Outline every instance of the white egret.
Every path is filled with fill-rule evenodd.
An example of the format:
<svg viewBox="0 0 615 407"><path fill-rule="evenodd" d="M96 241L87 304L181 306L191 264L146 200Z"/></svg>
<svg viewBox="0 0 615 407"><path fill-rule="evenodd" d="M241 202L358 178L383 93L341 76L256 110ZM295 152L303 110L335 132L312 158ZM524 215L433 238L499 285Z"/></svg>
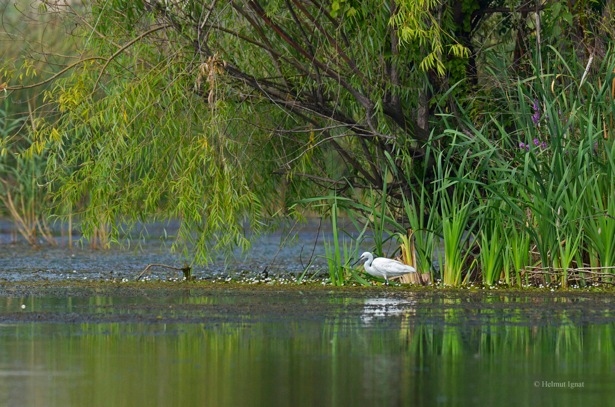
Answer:
<svg viewBox="0 0 615 407"><path fill-rule="evenodd" d="M396 260L380 257L374 258L371 252L364 252L358 261L365 261L364 266L366 272L372 276L384 278L386 285L390 284L388 280L391 277L395 278L409 273L416 272L415 268L412 267Z"/></svg>

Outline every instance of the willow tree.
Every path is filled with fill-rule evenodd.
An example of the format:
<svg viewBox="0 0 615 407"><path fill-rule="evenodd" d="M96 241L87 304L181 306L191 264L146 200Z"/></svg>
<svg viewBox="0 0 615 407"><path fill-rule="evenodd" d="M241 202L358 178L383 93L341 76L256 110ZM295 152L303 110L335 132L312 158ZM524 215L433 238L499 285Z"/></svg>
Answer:
<svg viewBox="0 0 615 407"><path fill-rule="evenodd" d="M80 7L74 2L43 2L49 12L60 12L66 19L66 34L75 37L77 59L58 74L45 98L59 112L38 125L32 152L48 154L49 188L56 195L56 212L68 211L78 213L86 234L93 234L102 225L129 224L139 219L174 218L181 219L180 240L195 243L197 260L206 260L210 249L247 245L243 227L248 220L254 230L267 219L286 212L296 199L335 189L341 194L354 187L382 187L388 166L403 174L419 161L429 132L416 121L417 95L422 89L426 70L441 71L442 55L452 51L461 56L465 50L449 41L429 10L436 4L428 1L421 8L376 2L252 1L120 1L95 1ZM401 176L395 190L408 189L407 178ZM418 49L426 51L427 58L419 57Z"/></svg>
<svg viewBox="0 0 615 407"><path fill-rule="evenodd" d="M455 109L439 96L450 95L455 82L475 83L477 72L472 36L493 7L503 7L505 1L466 0L462 1L428 0L271 0L267 1L105 0L78 6L69 1L45 2L49 10L61 12L71 23L70 35L81 37L77 60L60 73L45 99L57 106L59 115L38 127L38 138L32 149L49 152L49 186L56 194L58 207L79 211L86 232L101 224L115 225L140 219L181 218L180 238L197 244L196 260L205 260L211 248L247 245L243 226L247 220L255 230L267 219L287 211L297 199L325 194L334 189L339 196L361 188L386 189L393 199L411 195L417 179L413 174L429 174L431 165L425 153L434 125L436 108Z"/></svg>

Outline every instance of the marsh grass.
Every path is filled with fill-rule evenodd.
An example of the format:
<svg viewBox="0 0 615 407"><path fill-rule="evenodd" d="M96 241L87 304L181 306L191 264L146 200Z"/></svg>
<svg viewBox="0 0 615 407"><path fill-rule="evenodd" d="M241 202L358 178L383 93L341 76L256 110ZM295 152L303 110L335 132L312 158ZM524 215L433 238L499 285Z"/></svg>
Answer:
<svg viewBox="0 0 615 407"><path fill-rule="evenodd" d="M506 240L501 236L502 230L502 225L492 221L491 224L484 225L480 232L479 239L480 249L479 260L482 272L482 282L487 286L491 286L499 282L504 270L504 260L503 253L505 249ZM510 279L508 274L506 274L505 281L510 285Z"/></svg>
<svg viewBox="0 0 615 407"><path fill-rule="evenodd" d="M440 278L444 285L457 287L467 283L498 284L522 286L532 282L529 269L546 273L539 281L566 287L576 270L591 268L599 272L601 281L613 281L615 262L615 102L614 54L612 48L586 78L586 61L574 60L574 54L563 56L552 46L538 51L526 77L511 72L506 60L491 60L486 88L472 100L459 100L454 110L444 108L431 139L425 142L423 162L433 162L434 178L414 174L415 157L402 149L383 155L383 189L350 190L346 196L331 195L303 200L330 218L333 234L324 244L330 284L369 283L351 263L363 249L393 258L401 244L403 255L422 273L431 273L434 281ZM244 246L240 225L233 221L235 213L258 211L262 208L255 196L237 193L232 185L263 181L244 176L252 167L238 160L230 164L221 153L225 148L239 156L240 144L218 134L214 138L220 145L195 143L217 118L205 119L194 130L175 122L174 112L162 134L178 138L152 137L149 131L136 136L129 125L121 128L126 145L119 145L103 135L110 111L123 112L128 103L160 122L158 110L150 110L152 100L144 91L128 101L121 92L106 101L94 127L81 123L83 104L70 105L75 126L89 131L79 145L66 144L66 150L76 147L99 151L100 160L74 161L71 165L81 169L61 180L65 188L56 194L60 203L90 201L89 223L81 226L95 244L106 247L122 206L139 215L156 214L164 207L191 222L220 233L233 227L235 241L229 238L214 246L203 240L185 239L198 246L216 248L237 243ZM25 239L34 244L39 236L48 237L44 214L48 207L44 178L47 155L30 147L34 141L22 128L25 120L9 117L7 104L0 113L0 203ZM177 152L184 167L157 173L172 175L130 185L107 177L119 164L137 179L147 180L154 168L149 164L137 168L132 163L147 162L152 156L170 157ZM414 190L391 193L398 177L409 177ZM183 87L169 87L168 99L182 101ZM339 218L348 219L357 235L345 234ZM185 110L183 103L168 102L169 112ZM406 173L394 172L400 162L410 167ZM5 76L18 71L17 67L2 67ZM113 205L104 206L107 200L95 198L114 195ZM75 189L86 182L97 189ZM161 167L173 169L173 163L162 160ZM192 236L191 231L182 227L180 235ZM370 246L364 248L366 233L370 233ZM146 187L153 184L165 184L167 189ZM56 165L65 157L55 155ZM387 244L396 248L386 253ZM210 185L220 187L213 194ZM435 106L451 105L434 101ZM397 202L390 195L402 196ZM162 197L163 189L172 193Z"/></svg>
<svg viewBox="0 0 615 407"><path fill-rule="evenodd" d="M527 275L523 275L522 271L526 269L530 264L531 259L530 248L530 234L524 233L517 228L513 227L511 228L505 228L505 237L503 259L503 266L505 277L504 281L506 285L517 285L518 287L529 284L529 279Z"/></svg>
<svg viewBox="0 0 615 407"><path fill-rule="evenodd" d="M357 260L368 226L365 222L361 227L351 215L349 219L359 234L352 236L346 233L340 222L342 213L352 215L357 211L357 203L350 199L334 195L307 199L301 203L308 204L331 222L332 235L330 240L323 238L326 264L330 283L335 286L342 286L352 281L364 285L369 285L369 282L365 279L351 266Z"/></svg>
<svg viewBox="0 0 615 407"><path fill-rule="evenodd" d="M470 251L466 243L472 228L471 225L471 217L472 203L463 199L465 198L457 199L442 199L442 234L443 238L444 254L442 270L442 281L444 285L453 286L457 286L461 285L464 272L469 279L468 267L473 267L467 263L470 258Z"/></svg>
<svg viewBox="0 0 615 407"><path fill-rule="evenodd" d="M490 161L491 168L485 177L485 197L479 204L481 213L491 213L483 208L499 207L494 216L479 219L481 239L480 267L484 283L492 284L498 281L493 265L498 241L506 241L503 258L504 283L509 284L522 284L523 270L531 266L550 272L552 278L547 280L566 288L570 270L588 266L610 267L612 263L614 222L611 217L615 208L610 197L615 196L615 166L612 159L613 141L607 137L603 125L613 109L604 101L613 97L607 86L594 87L587 81L582 89L573 80L563 89L555 88L557 75L535 76L520 83L506 98L509 102L508 111L520 110L520 115L492 115L481 133L492 135L488 137L473 137L474 142L484 143L473 148L477 151L489 151L497 144L502 145L500 159ZM604 65L601 72L613 72L612 65ZM568 77L575 78L575 73L569 65L561 64L569 68ZM492 182L496 179L505 179L505 182ZM510 127L519 129L511 133ZM512 123L506 123L512 116Z"/></svg>
<svg viewBox="0 0 615 407"><path fill-rule="evenodd" d="M41 185L43 183L45 167L45 158L43 154L28 154L27 151L31 144L31 133L25 125L25 120L21 118L14 118L9 115L8 99L0 113L0 213L4 212L11 220L20 235L31 245L37 245L40 238L51 244L56 243L47 223L47 201L45 190Z"/></svg>
<svg viewBox="0 0 615 407"><path fill-rule="evenodd" d="M416 269L419 274L429 273L432 281L437 277L434 272L433 264L438 248L439 238L437 232L437 225L439 225L440 220L438 212L430 210L432 203L433 196L429 194L427 188L421 188L410 200L404 197L403 204L403 215L407 220L410 227L411 236L414 252L414 260L415 264L410 264Z"/></svg>
<svg viewBox="0 0 615 407"><path fill-rule="evenodd" d="M380 255L386 255L384 248L392 239L401 250L402 256L422 273L427 272L446 286L457 287L470 283L491 286L501 285L523 287L529 284L544 284L563 287L613 281L615 262L615 137L609 124L615 116L614 57L611 51L597 71L604 76L598 79L589 77L581 84L582 63L565 61L555 49L546 47L543 51L542 71L524 79L500 77L499 87L485 93L495 98L494 108L473 117L472 109L459 102L456 116L444 112L440 117L445 129L439 134L434 134L426 145L423 160L433 162L434 176L429 178L410 172L414 189L398 203L391 198L387 181L381 191L353 191L353 199L345 198L343 212L360 228L365 225L373 235L374 251ZM337 235L326 256L331 259L330 270L343 270L347 259L362 242L339 244ZM332 280L340 284L349 279L331 271ZM465 124L457 129L460 116ZM387 180L401 175L387 174ZM333 206L335 215L341 208ZM503 65L500 73L508 71Z"/></svg>
<svg viewBox="0 0 615 407"><path fill-rule="evenodd" d="M340 238L339 234L340 230L338 226L338 208L337 199L334 199L331 205L331 224L333 233L332 242L328 242L324 238L325 255L328 267L330 281L332 285L337 286L345 285L346 280L346 266L349 260L347 256L349 247L345 242L340 242Z"/></svg>
<svg viewBox="0 0 615 407"><path fill-rule="evenodd" d="M375 198L374 191L360 196L361 210L371 224L378 247L395 234L417 269L438 276L433 264L439 265L443 285L457 287L471 282L491 286L501 284L520 287L532 283L567 287L571 280L580 285L601 281L610 281L615 260L615 172L615 136L608 125L615 118L612 53L598 70L606 76L601 80L586 80L581 87L579 81L582 64L562 63L561 55L549 48L551 68L566 69L566 73L541 74L521 80L510 78L510 86L501 86L497 110L483 113L479 124L470 120L472 115L459 104L460 115L467 118L464 130L454 130L453 117L447 113L441 116L447 130L431 138L426 152L435 163L435 180L418 179L412 185L419 185L410 196L405 196L399 211L388 201L386 188ZM582 271L591 269L594 274L590 282ZM408 230L412 233L413 246L408 239ZM545 72L549 70L549 63L544 63Z"/></svg>

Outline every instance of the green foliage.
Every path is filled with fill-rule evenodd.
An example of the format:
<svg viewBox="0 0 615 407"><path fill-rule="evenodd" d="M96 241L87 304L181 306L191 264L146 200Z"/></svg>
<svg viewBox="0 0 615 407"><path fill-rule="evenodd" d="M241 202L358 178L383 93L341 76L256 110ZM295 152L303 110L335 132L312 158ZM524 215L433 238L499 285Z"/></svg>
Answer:
<svg viewBox="0 0 615 407"><path fill-rule="evenodd" d="M345 271L345 265L342 261L342 256L339 239L339 229L337 224L338 218L337 202L334 198L331 208L331 219L333 234L332 248L325 240L325 250L331 285L338 286L344 285L346 280ZM349 259L347 258L345 262L347 264Z"/></svg>
<svg viewBox="0 0 615 407"><path fill-rule="evenodd" d="M45 158L44 154L26 154L31 144L31 136L29 129L25 127L26 121L21 118L11 117L8 113L9 100L4 103L4 109L0 111L0 214L8 216L12 221L17 230L30 245L38 245L41 237L54 245L55 242L48 229L46 220L48 205L45 189L40 185L44 185Z"/></svg>
<svg viewBox="0 0 615 407"><path fill-rule="evenodd" d="M605 199L615 193L612 182L607 181L615 169L607 157L612 148L612 141L602 125L612 113L610 106L603 102L609 91L608 87L596 88L592 85L578 86L579 82L558 91L556 87L555 76L546 75L522 81L506 95L510 104L507 112L520 111L508 125L493 117L480 132L490 138L476 137L468 140L472 151L486 152L492 150L495 143L503 147L497 151L501 156L491 156L489 167L484 169L484 175L464 177L473 180L482 179L484 183L483 203L486 208L498 208L502 215L490 215L480 222L485 246L489 245L488 253L494 248L487 237L493 233L492 218L499 222L498 231L502 231L509 241L505 264L514 265L516 271L531 264L527 254L528 246L536 252L534 260L539 270L551 271L558 276L560 286L567 286L570 269L581 269L611 261L605 250L596 253L596 248L610 247L610 240L602 234L602 225L609 230L609 212ZM553 66L568 66L570 77L582 77L583 65L562 64L561 56L554 52ZM481 249L483 279L492 284L490 255ZM612 58L606 58L603 71L612 71ZM576 275L575 281L584 279ZM484 214L492 212L481 210Z"/></svg>
<svg viewBox="0 0 615 407"><path fill-rule="evenodd" d="M612 158L613 145L608 127L603 126L613 118L612 104L604 102L612 97L609 86L598 88L587 84L574 88L578 93L571 95L571 86L558 90L552 74L520 81L505 90L506 109L495 111L480 129L467 121L463 131L448 130L432 141L436 171L433 188L421 178L411 200L405 201L404 215L417 239L417 249L421 269L430 268L430 262L436 260L442 268L444 284L456 286L469 282L481 281L489 286L501 283L522 285L531 282L556 283L564 288L571 280L581 284L593 279L586 267L597 267L605 273L611 273L613 241L611 232L613 215L607 198L615 193L612 175L615 171ZM584 66L568 64L569 76L580 78ZM553 66L562 67L561 55L544 53L552 58ZM612 72L611 57L606 59L602 72ZM403 230L401 224L390 223L388 230ZM535 277L533 270L553 277ZM446 123L452 115L441 115Z"/></svg>
<svg viewBox="0 0 615 407"><path fill-rule="evenodd" d="M504 283L509 286L514 283L518 286L529 285L529 279L527 275L523 276L522 273L527 267L531 265L530 252L530 235L517 227L505 227L504 229L506 238L504 243L503 264L504 272L505 276Z"/></svg>
<svg viewBox="0 0 615 407"><path fill-rule="evenodd" d="M73 30L71 35L67 35L68 27L64 24L65 20L55 8L45 10L42 2L32 2L28 0L17 0L9 2L3 2L0 6L0 15L2 19L2 25L0 29L0 37L3 45L0 51L0 89L10 86L19 89L10 92L12 94L10 106L4 107L11 116L24 117L36 110L37 117L54 112L51 108L43 103L43 94L49 84L44 81L47 77L56 73L66 65L74 61L71 56L76 43L81 39L77 34L78 30ZM20 89L25 86L31 86L39 82L44 82L37 87ZM4 90L0 95L1 100L10 95Z"/></svg>
<svg viewBox="0 0 615 407"><path fill-rule="evenodd" d="M450 31L453 26L450 15L451 9L447 7L441 7L441 0L407 0L397 2L397 11L391 18L391 24L398 29L400 42L417 44L423 56L419 63L420 69L424 71L434 70L441 76L446 74L445 61L445 54L449 54L459 58L468 58L469 50L461 44L456 42L454 36Z"/></svg>
<svg viewBox="0 0 615 407"><path fill-rule="evenodd" d="M88 204L80 210L84 231L92 231L101 223L117 226L120 221L151 220L161 215L182 220L177 243L197 246L197 261L206 261L211 250L248 246L242 223L246 219L257 219L261 212L260 200L251 190L250 183L260 174L253 165L258 162L245 158L246 151L258 141L258 136L240 122L229 122L224 116L232 114L233 106L220 104L214 116L192 96L185 94L186 72L153 71L143 72L139 81L124 83L106 82L107 95L97 100L71 86L65 93L61 81L53 92L61 109L66 111L61 122L46 127L43 137L51 150L48 163L54 172L57 189L55 200L57 206L74 205L85 200ZM83 84L98 80L85 68L68 80ZM64 133L60 140L53 141L53 133ZM178 116L191 117L191 120L177 120ZM116 236L119 230L114 228L111 235Z"/></svg>
<svg viewBox="0 0 615 407"><path fill-rule="evenodd" d="M111 238L118 237L121 225L143 220L176 218L182 220L176 247L194 251L194 261L208 261L213 250L247 247L246 228L259 232L270 220L335 195L334 220L343 212L362 230L373 232L375 252L383 253L392 236L413 230L420 269L428 273L438 256L445 284L459 285L471 278L490 284L527 281L526 267L535 266L560 273L560 284L566 285L568 269L586 264L606 267L613 263L611 234L612 156L612 61L606 4L581 1L572 6L550 2L538 13L520 2L435 1L363 2L336 0L321 5L311 2L157 2L116 0L92 2L91 7L59 8L57 26L71 28L77 57L38 99L31 109L45 108L33 123L27 156L41 158L56 214L74 210L86 235L110 227ZM2 66L3 79L22 85L59 70L39 66L30 57ZM331 246L332 280L340 284L350 280L342 254L357 251L359 246L339 244L339 234ZM67 58L56 55L52 62L67 67ZM0 148L7 154L7 141Z"/></svg>
<svg viewBox="0 0 615 407"><path fill-rule="evenodd" d="M472 232L473 228L471 215L474 209L471 197L456 187L451 197L443 186L438 192L441 194L440 203L440 208L442 215L442 235L444 250L444 257L440 261L442 265L442 281L444 285L453 286L459 286L462 282L462 278L471 266L468 261L470 257L469 249L472 239Z"/></svg>
<svg viewBox="0 0 615 407"><path fill-rule="evenodd" d="M438 226L440 222L439 212L431 210L434 206L434 202L432 199L436 196L429 194L428 188L420 188L411 202L404 199L404 208L403 215L409 224L414 242L416 253L416 260L417 264L414 266L419 273L432 273L432 280L435 280L433 272L433 263L437 258L439 235L440 237Z"/></svg>
<svg viewBox="0 0 615 407"><path fill-rule="evenodd" d="M504 229L500 223L492 221L490 226L487 221L480 230L480 250L479 261L482 273L482 282L487 286L492 286L499 283L503 268L504 259L503 255L507 242L502 235ZM507 275L506 283L510 285L510 279Z"/></svg>
<svg viewBox="0 0 615 407"><path fill-rule="evenodd" d="M313 6L291 7L286 3L216 5L210 9L194 1L184 4L117 1L93 3L91 8L75 8L65 15L65 25L79 23L74 31L85 54L97 56L74 65L45 95L45 101L60 113L37 126L30 152L47 156L56 213L74 207L85 235L110 226L112 240L119 235L118 224L169 217L183 220L177 244L196 249L195 261L206 261L211 250L248 246L243 230L247 221L256 231L271 215L284 214L295 200L347 184L365 185L360 179L368 178L379 190L397 161L388 150L419 148L405 135L393 149L377 139L358 139L356 135L405 133L404 119L390 120L386 99L393 97L396 111L412 109L413 78L421 77L412 66L417 56L392 50L391 33L405 27L430 28L431 32L414 34L420 46L434 47L430 62L443 59L448 45L456 55L461 52L448 33L445 42L435 20L415 9L400 8L398 17L378 3L332 2L331 16L322 16ZM388 166L373 165L383 154L388 155ZM392 63L398 68L394 77L383 75Z"/></svg>
<svg viewBox="0 0 615 407"><path fill-rule="evenodd" d="M331 3L331 8L330 13L331 17L336 18L342 15L349 16L347 17L352 17L356 15L358 11L354 6L351 1L345 0L333 0Z"/></svg>

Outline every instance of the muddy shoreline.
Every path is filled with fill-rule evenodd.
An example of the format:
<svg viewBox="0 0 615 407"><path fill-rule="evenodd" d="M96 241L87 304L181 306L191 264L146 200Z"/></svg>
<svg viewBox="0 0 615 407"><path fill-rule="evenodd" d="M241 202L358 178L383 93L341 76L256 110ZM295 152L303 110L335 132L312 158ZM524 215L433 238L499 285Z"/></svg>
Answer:
<svg viewBox="0 0 615 407"><path fill-rule="evenodd" d="M522 325L543 325L560 324L563 320L576 324L615 322L615 298L612 292L597 291L487 290L457 290L404 287L333 287L315 283L290 285L207 282L104 282L82 281L60 282L0 282L0 300L4 305L0 310L0 323L107 323L111 322L144 323L247 323L259 321L298 321L361 317L372 312L384 313L401 303L410 320L437 325L470 325L483 324L497 317L501 324ZM43 298L63 302L70 300L73 305L70 311L37 309L36 304ZM444 315L452 310L460 317L455 321L447 320ZM114 300L96 302L91 301L92 297Z"/></svg>

